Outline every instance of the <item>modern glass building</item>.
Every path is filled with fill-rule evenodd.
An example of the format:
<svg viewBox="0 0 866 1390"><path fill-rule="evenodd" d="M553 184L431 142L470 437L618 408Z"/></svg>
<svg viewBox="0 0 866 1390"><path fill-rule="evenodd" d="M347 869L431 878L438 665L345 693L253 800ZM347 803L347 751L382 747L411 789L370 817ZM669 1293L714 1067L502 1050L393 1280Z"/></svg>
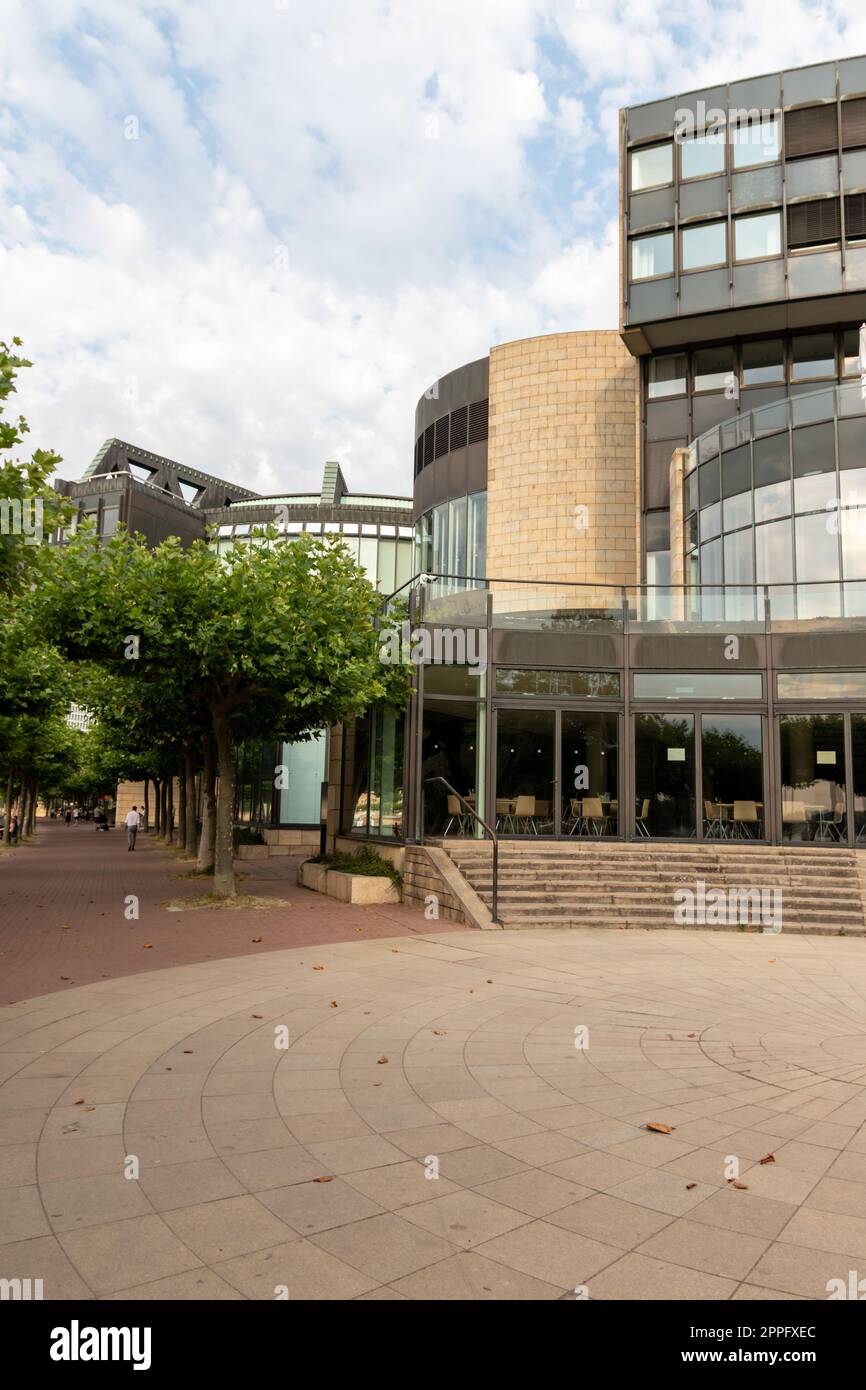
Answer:
<svg viewBox="0 0 866 1390"><path fill-rule="evenodd" d="M420 582L406 586L415 627L427 633L432 658L420 667L414 701L404 716L376 710L344 738L338 831L410 843L481 835L480 820L503 837L866 845L866 384L861 384L860 327L866 317L866 59L856 57L667 98L621 112L620 332L564 333L493 347L489 356L451 371L426 392L416 408L413 511Z"/></svg>

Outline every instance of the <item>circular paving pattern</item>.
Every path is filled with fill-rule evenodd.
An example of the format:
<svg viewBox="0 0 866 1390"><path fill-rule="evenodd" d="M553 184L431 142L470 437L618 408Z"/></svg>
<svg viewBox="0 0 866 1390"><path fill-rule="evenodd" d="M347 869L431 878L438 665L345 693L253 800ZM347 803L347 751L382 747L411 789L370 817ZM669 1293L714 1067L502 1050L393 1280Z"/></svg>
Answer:
<svg viewBox="0 0 866 1390"><path fill-rule="evenodd" d="M826 1298L827 1281L866 1265L866 951L857 939L692 932L563 932L458 933L314 947L176 968L46 996L0 1010L0 1278L43 1278L45 1298L136 1297L209 1299Z"/></svg>

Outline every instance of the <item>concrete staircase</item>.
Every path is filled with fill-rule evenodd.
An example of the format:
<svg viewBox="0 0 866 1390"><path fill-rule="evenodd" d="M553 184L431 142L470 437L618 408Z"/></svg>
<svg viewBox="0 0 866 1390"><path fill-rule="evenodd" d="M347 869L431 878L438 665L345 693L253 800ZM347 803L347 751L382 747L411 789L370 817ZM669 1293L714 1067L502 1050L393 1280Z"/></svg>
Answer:
<svg viewBox="0 0 866 1390"><path fill-rule="evenodd" d="M822 934L866 935L866 851L818 846L789 847L736 844L634 844L588 840L577 842L509 842L499 844L499 922L506 928L693 928L759 931L773 923L774 891L781 892L780 915L782 930ZM489 842L446 840L440 843L468 885L489 908L492 904L492 850ZM731 891L768 890L762 905L754 899L744 922ZM696 895L693 920L677 920L675 892L685 889ZM704 896L720 888L726 895L722 914L715 914L711 900L701 912L701 882L705 885Z"/></svg>

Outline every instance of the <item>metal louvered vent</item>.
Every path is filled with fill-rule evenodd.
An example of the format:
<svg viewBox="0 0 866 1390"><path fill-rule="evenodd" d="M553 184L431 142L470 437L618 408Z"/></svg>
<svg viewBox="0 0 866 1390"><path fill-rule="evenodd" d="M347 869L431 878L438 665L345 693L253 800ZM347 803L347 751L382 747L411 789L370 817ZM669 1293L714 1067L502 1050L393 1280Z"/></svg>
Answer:
<svg viewBox="0 0 866 1390"><path fill-rule="evenodd" d="M449 445L449 416L446 414L435 422L435 434L434 459L439 459L448 453Z"/></svg>
<svg viewBox="0 0 866 1390"><path fill-rule="evenodd" d="M424 442L423 466L427 465L433 461L434 453L434 426L430 425L425 431L423 436Z"/></svg>
<svg viewBox="0 0 866 1390"><path fill-rule="evenodd" d="M841 234L839 198L826 198L788 206L788 245L790 249L838 242Z"/></svg>
<svg viewBox="0 0 866 1390"><path fill-rule="evenodd" d="M465 405L451 412L451 451L464 447L467 441L467 427L468 409Z"/></svg>
<svg viewBox="0 0 866 1390"><path fill-rule="evenodd" d="M836 104L810 107L787 112L785 116L785 156L789 159L810 155L835 151L838 146L837 111Z"/></svg>
<svg viewBox="0 0 866 1390"><path fill-rule="evenodd" d="M850 241L866 238L866 193L861 192L845 196L845 217L846 239Z"/></svg>
<svg viewBox="0 0 866 1390"><path fill-rule="evenodd" d="M488 410L489 402L487 398L482 401L473 403L468 408L468 441L469 445L488 439Z"/></svg>
<svg viewBox="0 0 866 1390"><path fill-rule="evenodd" d="M844 149L851 149L866 146L866 98L860 98L842 103L841 111L842 127L842 145Z"/></svg>
<svg viewBox="0 0 866 1390"><path fill-rule="evenodd" d="M414 451L414 475L417 476L423 465L423 435L420 435L416 440Z"/></svg>

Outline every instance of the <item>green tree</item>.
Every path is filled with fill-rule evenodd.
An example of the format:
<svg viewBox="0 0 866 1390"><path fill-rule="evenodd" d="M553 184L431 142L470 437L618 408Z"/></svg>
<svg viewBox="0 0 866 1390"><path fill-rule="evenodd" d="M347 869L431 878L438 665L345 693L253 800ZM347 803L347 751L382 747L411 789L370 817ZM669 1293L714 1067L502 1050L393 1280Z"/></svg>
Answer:
<svg viewBox="0 0 866 1390"><path fill-rule="evenodd" d="M222 558L201 541L184 550L174 537L150 551L142 538L119 533L101 545L92 534L81 533L55 552L39 592L44 628L71 659L97 660L118 675L156 687L173 710L178 739L191 742L210 730L217 751L218 783L214 840L214 892L227 897L236 892L232 863L236 743L249 736L292 742L351 717L377 702L405 704L410 682L405 668L381 662L378 626L395 627L397 619L382 614L381 598L340 542L306 536L288 544L270 530L247 544L235 543Z"/></svg>

